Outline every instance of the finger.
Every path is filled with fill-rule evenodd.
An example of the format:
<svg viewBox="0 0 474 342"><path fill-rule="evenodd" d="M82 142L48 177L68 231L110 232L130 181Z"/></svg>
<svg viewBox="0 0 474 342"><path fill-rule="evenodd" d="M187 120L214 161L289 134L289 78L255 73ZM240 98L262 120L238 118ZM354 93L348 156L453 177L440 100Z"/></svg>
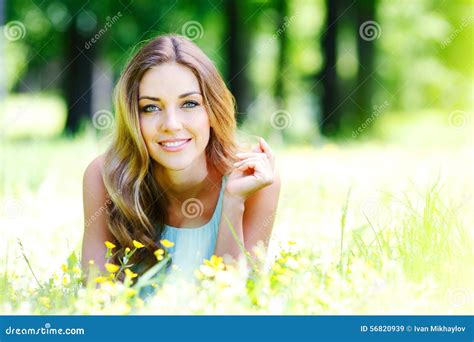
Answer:
<svg viewBox="0 0 474 342"><path fill-rule="evenodd" d="M250 158L243 161L239 162L237 166L235 167L239 170L241 170L250 168L254 168L256 170L255 171L263 173L272 172L272 169L268 159L256 158Z"/></svg>
<svg viewBox="0 0 474 342"><path fill-rule="evenodd" d="M260 136L259 141L261 150L269 156L273 156L273 152L272 150L266 141L261 137Z"/></svg>
<svg viewBox="0 0 474 342"><path fill-rule="evenodd" d="M252 150L252 152L257 153L262 153L263 151L260 146L260 143L258 143L257 146L255 146Z"/></svg>
<svg viewBox="0 0 474 342"><path fill-rule="evenodd" d="M269 145L264 139L260 137L259 142L260 142L260 146L262 150L268 157L271 162L273 168L274 164L274 155L272 150Z"/></svg>
<svg viewBox="0 0 474 342"><path fill-rule="evenodd" d="M261 169L261 164L260 166L261 161L257 159L251 159L253 160L248 160L244 161L241 165L237 166L236 168L241 171L245 171L250 169L254 169L256 171L260 171Z"/></svg>
<svg viewBox="0 0 474 342"><path fill-rule="evenodd" d="M253 169L254 171L252 176L256 178L261 182L265 184L271 184L273 177L273 173L268 164L263 163L263 159L253 159L251 160L247 160L241 165L237 169L240 171L244 172L248 170Z"/></svg>
<svg viewBox="0 0 474 342"><path fill-rule="evenodd" d="M234 162L234 167L239 167L237 166L241 165L247 161L254 160L262 160L260 161L268 160L268 157L263 153L259 153L244 159L235 163Z"/></svg>
<svg viewBox="0 0 474 342"><path fill-rule="evenodd" d="M261 155L265 153L262 152L258 153L245 152L247 153L237 153L236 156L240 159L244 159L252 157L256 157Z"/></svg>

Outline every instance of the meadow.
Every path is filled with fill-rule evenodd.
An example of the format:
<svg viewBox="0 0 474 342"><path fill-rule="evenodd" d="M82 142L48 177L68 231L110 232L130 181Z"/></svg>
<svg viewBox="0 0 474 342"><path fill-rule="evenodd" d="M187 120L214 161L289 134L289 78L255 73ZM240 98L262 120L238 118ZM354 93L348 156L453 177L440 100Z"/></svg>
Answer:
<svg viewBox="0 0 474 342"><path fill-rule="evenodd" d="M266 260L257 260L258 271L245 273L243 263L225 264L218 257L206 262L196 273L197 283L153 283L157 295L142 299L136 286L130 286L131 273L123 284L107 276L82 284L79 263L83 228L82 205L82 174L89 161L106 148L107 140L90 131L75 139L57 138L3 139L1 164L0 261L0 314L413 314L472 314L474 306L473 239L473 181L472 117L461 127L451 125L439 115L395 124L387 120L377 124L383 128L369 139L343 139L333 142L326 141L314 146L296 146L274 145L282 181L282 190L271 243Z"/></svg>

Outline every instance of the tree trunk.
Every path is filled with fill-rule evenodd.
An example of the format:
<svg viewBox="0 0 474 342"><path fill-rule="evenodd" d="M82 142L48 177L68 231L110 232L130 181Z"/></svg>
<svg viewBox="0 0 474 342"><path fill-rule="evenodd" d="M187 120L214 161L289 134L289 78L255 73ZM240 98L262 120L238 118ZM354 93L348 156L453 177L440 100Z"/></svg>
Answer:
<svg viewBox="0 0 474 342"><path fill-rule="evenodd" d="M287 48L288 43L287 28L286 26L289 19L288 16L288 7L287 0L277 0L277 11L279 15L276 31L277 30L279 49L277 64L277 69L275 85L274 92L275 97L278 102L279 107L283 110L286 106L286 95L284 87L284 78L283 73L286 66L286 62L288 53Z"/></svg>
<svg viewBox="0 0 474 342"><path fill-rule="evenodd" d="M340 127L340 118L338 88L338 82L336 68L337 53L336 49L337 29L337 5L338 1L334 0L326 0L327 19L326 20L326 31L322 39L324 60L323 70L317 79L322 81L323 90L322 99L322 114L319 122L319 126L322 134L328 136L336 134Z"/></svg>
<svg viewBox="0 0 474 342"><path fill-rule="evenodd" d="M92 88L93 63L95 52L95 46L92 44L91 48L86 49L86 44L91 37L80 32L77 28L76 17L71 22L67 32L66 70L64 75L65 91L65 96L68 110L65 131L66 134L74 135L80 130L82 121L92 116Z"/></svg>
<svg viewBox="0 0 474 342"><path fill-rule="evenodd" d="M372 75L374 71L374 55L375 51L374 46L376 39L374 35L378 35L378 29L371 24L366 27L373 26L373 31L360 32L360 27L369 21L374 21L376 8L376 0L360 0L357 4L357 54L359 65L357 79L357 84L358 88L355 95L355 100L361 109L356 109L357 114L357 121L354 125L359 125L367 119L371 115L372 109L373 80Z"/></svg>
<svg viewBox="0 0 474 342"><path fill-rule="evenodd" d="M244 122L247 116L246 110L250 102L250 83L247 74L249 59L248 59L250 47L249 37L247 29L248 23L244 23L244 11L242 3L235 0L228 0L226 3L226 14L228 25L227 30L228 30L227 69L227 79L230 90L236 99L237 105L237 122L240 126Z"/></svg>

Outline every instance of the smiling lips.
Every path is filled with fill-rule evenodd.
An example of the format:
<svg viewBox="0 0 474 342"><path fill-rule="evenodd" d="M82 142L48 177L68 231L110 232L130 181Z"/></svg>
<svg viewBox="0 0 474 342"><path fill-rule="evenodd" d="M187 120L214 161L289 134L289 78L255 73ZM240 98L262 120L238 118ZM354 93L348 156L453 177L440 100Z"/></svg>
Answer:
<svg viewBox="0 0 474 342"><path fill-rule="evenodd" d="M166 151L173 152L178 151L182 149L186 146L188 142L192 140L191 138L187 139L169 139L163 140L158 142L161 147Z"/></svg>

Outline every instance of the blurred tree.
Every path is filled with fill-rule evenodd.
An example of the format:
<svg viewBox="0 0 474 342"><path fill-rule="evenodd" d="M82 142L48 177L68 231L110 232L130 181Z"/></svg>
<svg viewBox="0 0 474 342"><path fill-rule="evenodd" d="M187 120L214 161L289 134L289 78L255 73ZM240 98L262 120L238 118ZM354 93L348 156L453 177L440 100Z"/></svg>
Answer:
<svg viewBox="0 0 474 342"><path fill-rule="evenodd" d="M341 115L339 109L339 98L338 79L336 70L337 54L337 50L336 46L338 22L338 10L339 0L326 0L326 22L325 31L322 37L322 47L324 58L324 62L322 70L317 76L316 82L321 81L323 86L322 103L322 115L319 122L319 126L322 134L328 136L335 134L340 128Z"/></svg>
<svg viewBox="0 0 474 342"><path fill-rule="evenodd" d="M3 101L6 94L6 82L7 84L6 74L5 70L1 70L3 71L0 71L0 102L2 102ZM0 0L0 27L4 27L5 22L4 11L4 0ZM0 42L0 60L5 61L6 59L4 55L4 44Z"/></svg>
<svg viewBox="0 0 474 342"><path fill-rule="evenodd" d="M227 31L228 40L227 57L227 79L230 90L236 98L237 106L237 114L236 118L239 125L243 123L247 116L247 108L250 102L251 94L250 84L247 72L249 62L250 40L248 28L248 23L244 22L247 17L245 12L245 7L241 1L233 0L226 0L226 7Z"/></svg>
<svg viewBox="0 0 474 342"><path fill-rule="evenodd" d="M358 0L352 3L345 3L338 0L334 1L328 0L326 4L327 15L325 32L322 39L324 62L323 68L319 77L323 84L322 107L322 116L320 122L320 128L322 133L327 136L337 135L343 129L354 130L371 115L373 99L375 95L374 82L374 63L376 55L375 43L380 33L380 25L374 20L377 6L377 0ZM348 65L348 58L355 59L354 72L348 71L353 68ZM341 73L345 73L345 78L341 79Z"/></svg>
<svg viewBox="0 0 474 342"><path fill-rule="evenodd" d="M93 69L95 57L96 47L94 43L90 48L84 48L89 44L96 27L95 19L88 16L91 15L85 12L80 12L80 14L73 17L70 22L65 36L66 44L65 69L64 86L64 92L68 110L65 128L65 132L73 135L78 132L82 121L90 116L92 112L92 93L93 89L92 84Z"/></svg>
<svg viewBox="0 0 474 342"><path fill-rule="evenodd" d="M359 108L354 108L355 117L352 121L354 127L358 127L362 123L371 115L372 99L374 95L373 79L374 70L375 50L374 45L377 39L373 39L380 33L377 26L372 26L369 40L363 30L364 26L368 27L375 24L375 16L377 0L359 0L356 4L356 25L355 30L357 30L356 38L357 46L357 57L359 66L357 76L357 87L355 93L355 101Z"/></svg>
<svg viewBox="0 0 474 342"><path fill-rule="evenodd" d="M277 26L277 31L276 35L278 38L278 43L279 47L277 59L277 70L275 83L274 90L274 95L276 99L277 103L277 107L282 109L286 107L286 93L284 87L284 74L287 60L288 56L288 35L285 20L288 20L288 16L289 12L287 0L276 0L276 7L278 15Z"/></svg>

